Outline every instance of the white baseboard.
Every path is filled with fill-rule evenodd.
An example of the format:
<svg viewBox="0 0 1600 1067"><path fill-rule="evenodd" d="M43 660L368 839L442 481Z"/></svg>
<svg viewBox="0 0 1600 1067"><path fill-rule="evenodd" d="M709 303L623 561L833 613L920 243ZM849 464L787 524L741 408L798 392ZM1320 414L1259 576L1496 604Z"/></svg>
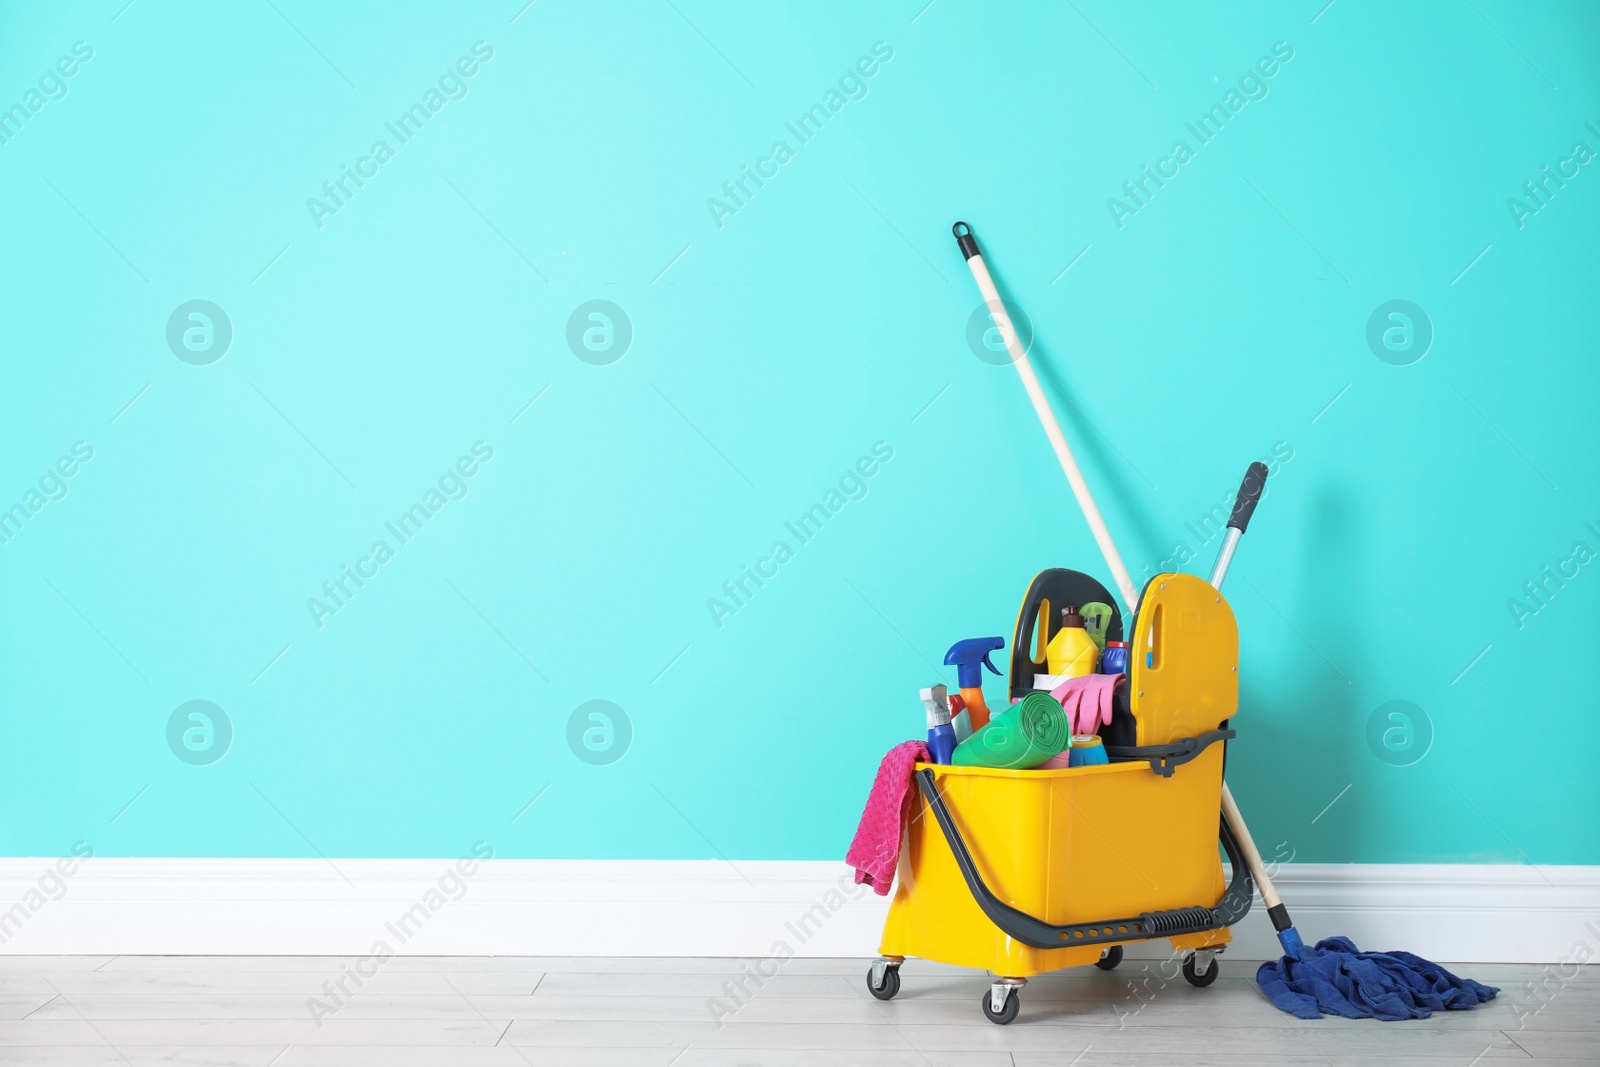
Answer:
<svg viewBox="0 0 1600 1067"><path fill-rule="evenodd" d="M887 901L852 885L844 863L821 861L594 861L492 860L462 877L449 860L156 859L96 858L81 862L70 877L51 876L53 859L3 858L0 869L0 954L206 954L367 955L380 940L399 955L765 956L783 941L794 954L814 957L875 955ZM1306 941L1340 932L1368 949L1403 948L1447 962L1553 962L1569 955L1580 940L1600 950L1600 866L1400 865L1288 864L1279 869L1277 885ZM1240 958L1276 957L1276 940L1259 902L1235 933L1230 955ZM1129 956L1161 956L1158 942Z"/></svg>

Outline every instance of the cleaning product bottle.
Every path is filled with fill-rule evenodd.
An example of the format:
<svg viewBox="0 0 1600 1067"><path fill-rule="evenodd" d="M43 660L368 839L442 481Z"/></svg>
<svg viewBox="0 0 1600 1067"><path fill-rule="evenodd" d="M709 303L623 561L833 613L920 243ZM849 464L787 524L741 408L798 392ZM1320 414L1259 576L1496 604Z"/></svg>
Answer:
<svg viewBox="0 0 1600 1067"><path fill-rule="evenodd" d="M951 724L953 728L958 746L973 733L968 708L964 698L959 694L949 696L949 705L951 713Z"/></svg>
<svg viewBox="0 0 1600 1067"><path fill-rule="evenodd" d="M1127 674L1129 670L1129 647L1128 642L1108 641L1101 657L1099 673L1104 674Z"/></svg>
<svg viewBox="0 0 1600 1067"><path fill-rule="evenodd" d="M1086 630L1083 618L1076 606L1068 606L1062 610L1062 627L1047 645L1047 662L1049 674L1063 678L1078 677L1095 673L1099 652L1098 647Z"/></svg>
<svg viewBox="0 0 1600 1067"><path fill-rule="evenodd" d="M982 668L986 667L997 676L1001 674L989 658L990 652L1005 648L1004 637L984 637L958 641L947 652L943 663L957 666L960 694L968 713L971 730L975 733L989 722L990 716L982 691Z"/></svg>
<svg viewBox="0 0 1600 1067"><path fill-rule="evenodd" d="M947 687L942 683L919 691L926 710L928 745L931 762L938 764L949 764L957 742L951 718Z"/></svg>
<svg viewBox="0 0 1600 1067"><path fill-rule="evenodd" d="M1079 607L1079 614L1083 616L1086 631L1102 651L1106 645L1106 631L1115 613L1110 605L1099 602L1089 602Z"/></svg>

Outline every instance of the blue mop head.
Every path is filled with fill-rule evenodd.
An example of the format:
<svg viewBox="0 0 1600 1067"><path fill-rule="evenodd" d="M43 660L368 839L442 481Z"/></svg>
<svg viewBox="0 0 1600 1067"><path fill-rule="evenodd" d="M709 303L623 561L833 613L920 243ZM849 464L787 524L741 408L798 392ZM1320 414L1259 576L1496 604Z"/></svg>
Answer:
<svg viewBox="0 0 1600 1067"><path fill-rule="evenodd" d="M1288 957L1260 965L1256 977L1259 987L1273 1005L1302 1019L1319 1019L1323 1013L1352 1018L1373 1018L1383 1021L1430 1018L1434 1010L1469 1010L1497 995L1500 990L1456 975L1439 965L1404 951L1362 953L1345 937L1331 937L1318 942L1313 948L1300 947L1299 958Z"/></svg>

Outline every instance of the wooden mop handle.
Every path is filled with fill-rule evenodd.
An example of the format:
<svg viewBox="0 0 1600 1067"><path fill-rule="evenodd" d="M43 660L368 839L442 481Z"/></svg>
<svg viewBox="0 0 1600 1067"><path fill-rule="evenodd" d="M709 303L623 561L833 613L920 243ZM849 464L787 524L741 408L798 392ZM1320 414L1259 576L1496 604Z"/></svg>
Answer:
<svg viewBox="0 0 1600 1067"><path fill-rule="evenodd" d="M1266 871L1263 861L1225 781L1221 790L1222 809L1253 878L1257 885L1263 902L1269 910L1280 907L1281 901Z"/></svg>
<svg viewBox="0 0 1600 1067"><path fill-rule="evenodd" d="M1108 530L1019 339L982 257L970 226L963 222L956 222L953 231L996 327L1000 332L1008 351L1099 548L1109 567L1129 613L1136 611L1139 594L1112 540Z"/></svg>

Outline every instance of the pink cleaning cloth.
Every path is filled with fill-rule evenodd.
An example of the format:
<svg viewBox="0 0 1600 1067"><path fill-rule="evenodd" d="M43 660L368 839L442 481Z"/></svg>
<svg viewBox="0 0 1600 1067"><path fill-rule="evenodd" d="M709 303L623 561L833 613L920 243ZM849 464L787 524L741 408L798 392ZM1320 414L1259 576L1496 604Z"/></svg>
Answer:
<svg viewBox="0 0 1600 1067"><path fill-rule="evenodd" d="M929 762L929 750L923 741L913 740L896 745L882 759L866 805L846 857L847 863L856 869L855 884L867 884L880 896L889 893L897 868L902 838L902 828L909 816L914 800L915 786L912 778L916 762Z"/></svg>

